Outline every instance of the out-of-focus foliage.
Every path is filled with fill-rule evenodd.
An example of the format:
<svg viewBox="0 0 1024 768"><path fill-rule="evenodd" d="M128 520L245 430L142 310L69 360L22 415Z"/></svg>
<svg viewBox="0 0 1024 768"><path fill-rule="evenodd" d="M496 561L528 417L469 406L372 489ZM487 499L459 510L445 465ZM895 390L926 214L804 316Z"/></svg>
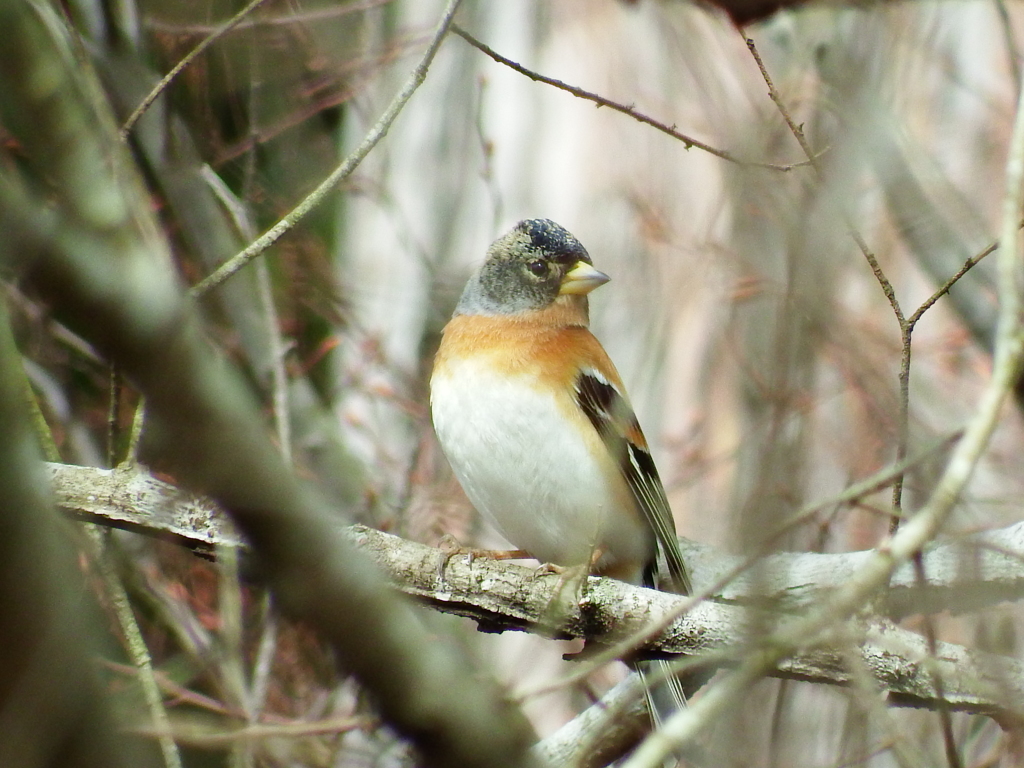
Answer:
<svg viewBox="0 0 1024 768"><path fill-rule="evenodd" d="M522 65L627 105L741 160L727 163L631 119L514 73L452 34L394 129L341 188L261 259L201 301L211 340L241 367L272 422L276 368L284 367L288 449L299 472L321 485L343 515L432 544L447 532L464 541L498 542L477 523L433 441L424 385L436 339L470 270L491 240L522 217L552 217L575 234L614 281L592 297L593 326L620 368L653 448L683 535L743 552L759 548L787 515L955 432L969 416L989 367L995 309L993 269L984 260L922 316L910 335L901 325L851 230L866 242L907 317L997 235L1008 137L1018 88L1020 9L1006 3L914 2L858 9L833 6L785 12L740 33L723 16L677 1L516 0L502 3L466 2L457 23ZM130 134L129 143L172 245L180 280L193 285L285 214L358 144L407 76L441 11L440 4L398 0L269 1L187 67ZM266 596L228 571L168 546L124 538L120 564L189 765L392 765L408 758L402 745L377 723L353 683L337 684L328 654L304 628L276 622ZM706 739L713 765L892 765L888 733L896 732L931 764L944 759L938 715L896 711L891 730L842 691L764 681ZM75 2L65 8L122 121L162 74L240 8L238 2ZM28 373L64 462L102 465L108 453L109 370L80 339L48 318L47 309L13 283L3 287ZM1021 517L1024 441L1019 406L1013 406L946 534L1004 525ZM888 487L853 508L833 506L770 545L829 552L872 547L886 534L893 502ZM488 637L450 619L468 654L495 668L515 693L568 668L556 643L531 637ZM941 638L1016 656L1018 608L933 619ZM529 700L525 707L542 735L567 720L623 671L616 666L579 688ZM964 765L1011 757L994 722L962 715L951 722ZM807 137L818 167L810 167L746 46L743 34L754 39L783 104ZM942 458L913 466L901 497L906 514L928 497ZM127 388L117 406L114 456L124 459L136 396ZM132 688L131 669L108 664L116 694ZM901 410L900 368L911 350L907 411ZM243 724L266 729L249 741L229 736ZM7 147L3 162L17 162L18 147Z"/></svg>

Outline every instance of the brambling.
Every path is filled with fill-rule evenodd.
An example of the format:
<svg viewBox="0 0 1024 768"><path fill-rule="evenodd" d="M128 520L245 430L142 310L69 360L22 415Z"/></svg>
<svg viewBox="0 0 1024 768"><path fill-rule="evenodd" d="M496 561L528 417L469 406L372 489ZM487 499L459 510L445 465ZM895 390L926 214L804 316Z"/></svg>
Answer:
<svg viewBox="0 0 1024 768"><path fill-rule="evenodd" d="M675 526L659 475L618 373L601 344L589 330L588 294L611 278L594 268L589 254L575 237L550 219L524 220L490 246L484 263L470 279L443 334L430 382L432 419L440 444L471 503L514 545L544 563L566 566L591 566L594 573L683 594L691 593L690 581L675 534Z"/></svg>
<svg viewBox="0 0 1024 768"><path fill-rule="evenodd" d="M592 569L595 573L682 594L691 593L690 580L676 539L674 522L659 475L619 375L600 342L589 332L588 294L611 278L594 268L586 250L568 231L548 219L524 220L490 246L484 263L469 281L442 336L430 383L432 419L440 444L471 503L515 546L544 563ZM682 684L662 660L633 664L643 679L656 670L661 681L644 687L654 725L687 703Z"/></svg>

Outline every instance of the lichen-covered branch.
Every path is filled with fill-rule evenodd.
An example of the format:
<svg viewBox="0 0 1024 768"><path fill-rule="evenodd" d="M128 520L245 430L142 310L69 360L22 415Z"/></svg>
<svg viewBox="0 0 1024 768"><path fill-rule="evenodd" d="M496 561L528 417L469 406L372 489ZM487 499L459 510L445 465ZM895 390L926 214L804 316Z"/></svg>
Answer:
<svg viewBox="0 0 1024 768"><path fill-rule="evenodd" d="M677 609L682 598L602 578L589 577L582 599L560 576L522 565L456 555L361 526L347 528L348 538L385 570L397 589L438 610L469 617L494 630L524 630L555 637L583 637L596 644L612 644L629 638L653 621ZM760 593L753 594L755 580L736 579L710 601L700 602L647 646L649 650L691 656L713 653L715 664L728 663L749 621L746 604L769 605L782 612L796 612L842 582L872 553L860 552L838 555L778 554L758 562ZM49 464L60 507L75 516L174 539L206 553L219 544L239 544L243 541L213 502L192 495L148 475L132 470L105 470ZM836 649L822 647L781 662L774 675L823 684L847 685L850 679L841 646L857 645L865 666L895 704L932 707L937 701L925 639L880 620L848 627ZM911 571L897 573L890 605L910 607L918 597L937 602L940 595L959 595L964 604L992 604L984 597L989 586L999 599L1021 595L1024 582L1024 524L937 546L926 557L928 573L938 575L925 592L916 591ZM939 644L938 655L947 706L955 710L1016 718L1017 712L1008 702L1024 700L1024 668L1014 660L975 652L954 644ZM686 549L699 589L733 567L734 560L688 542ZM963 567L966 552L972 567Z"/></svg>
<svg viewBox="0 0 1024 768"><path fill-rule="evenodd" d="M61 508L78 518L169 539L205 555L221 544L238 545L243 542L227 517L207 498L196 496L143 472L48 464ZM888 618L897 619L924 612L947 611L955 614L1024 598L1024 521L1008 527L939 542L926 550L924 564L929 581L922 587L909 565L896 570L888 591L875 607ZM742 604L753 599L772 601L781 610L795 612L807 606L824 590L841 585L871 556L870 550L838 554L778 553L757 560L756 576L748 569L728 582L714 595L720 602ZM699 589L717 583L743 564L743 558L727 555L711 547L684 539L680 542Z"/></svg>

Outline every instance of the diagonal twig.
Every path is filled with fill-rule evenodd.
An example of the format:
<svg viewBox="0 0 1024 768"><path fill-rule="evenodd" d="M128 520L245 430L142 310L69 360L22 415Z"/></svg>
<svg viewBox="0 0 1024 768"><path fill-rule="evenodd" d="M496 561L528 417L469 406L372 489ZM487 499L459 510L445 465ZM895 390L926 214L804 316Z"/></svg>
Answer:
<svg viewBox="0 0 1024 768"><path fill-rule="evenodd" d="M270 247L314 208L321 203L332 190L355 170L380 140L384 138L400 113L425 79L427 72L451 24L461 0L450 0L420 61L414 69L405 84L355 150L346 157L342 163L303 200L277 223L243 250L230 259L214 272L192 288L192 296L199 297L216 287Z"/></svg>
<svg viewBox="0 0 1024 768"><path fill-rule="evenodd" d="M157 84L136 108L125 122L120 131L121 140L126 139L140 118L166 89L178 74L215 42L244 20L248 15L268 0L253 0L233 17L204 39L178 62Z"/></svg>
<svg viewBox="0 0 1024 768"><path fill-rule="evenodd" d="M821 166L806 137L801 126L794 121L776 88L766 68L754 42L751 38L745 38L745 42L767 86L770 98L775 104L784 120L819 177L823 174ZM849 234L863 254L867 261L901 324L904 322L903 313L892 286L879 265L877 259L863 238L854 227L848 216L844 213L845 222Z"/></svg>
<svg viewBox="0 0 1024 768"><path fill-rule="evenodd" d="M892 309L900 329L901 345L901 359L898 377L899 387L899 405L896 452L896 462L906 458L909 439L909 390L913 325L908 322L892 285L866 241L854 225L851 216L843 209L842 215L848 234L860 250ZM745 37L745 42L767 86L769 95L800 146L810 161L819 179L823 177L822 169L816 158L801 126L794 121L768 72L753 40ZM889 533L894 533L900 524L902 508L903 475L894 479L892 493L893 514L890 519Z"/></svg>
<svg viewBox="0 0 1024 768"><path fill-rule="evenodd" d="M605 107L629 116L662 132L682 142L686 149L695 147L729 162L743 166L764 168L784 172L814 164L812 160L789 164L775 164L741 160L729 152L714 147L680 132L673 126L669 126L640 112L633 107L616 102L594 93L533 71L498 53L457 25L452 25L452 32L463 38L467 42L497 62L506 66L536 82L541 82L567 92L576 97L593 102L599 107Z"/></svg>

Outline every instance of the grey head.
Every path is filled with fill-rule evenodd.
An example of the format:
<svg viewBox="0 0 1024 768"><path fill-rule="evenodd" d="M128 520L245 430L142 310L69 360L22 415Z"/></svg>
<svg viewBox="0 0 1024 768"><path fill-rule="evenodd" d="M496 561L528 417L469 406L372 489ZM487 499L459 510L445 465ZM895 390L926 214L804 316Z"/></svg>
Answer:
<svg viewBox="0 0 1024 768"><path fill-rule="evenodd" d="M571 295L585 302L585 295L610 278L593 268L591 258L580 242L559 224L547 219L528 219L520 222L509 232L494 242L488 250L485 261L469 281L456 308L455 315L507 315L543 309L551 305L561 296Z"/></svg>

